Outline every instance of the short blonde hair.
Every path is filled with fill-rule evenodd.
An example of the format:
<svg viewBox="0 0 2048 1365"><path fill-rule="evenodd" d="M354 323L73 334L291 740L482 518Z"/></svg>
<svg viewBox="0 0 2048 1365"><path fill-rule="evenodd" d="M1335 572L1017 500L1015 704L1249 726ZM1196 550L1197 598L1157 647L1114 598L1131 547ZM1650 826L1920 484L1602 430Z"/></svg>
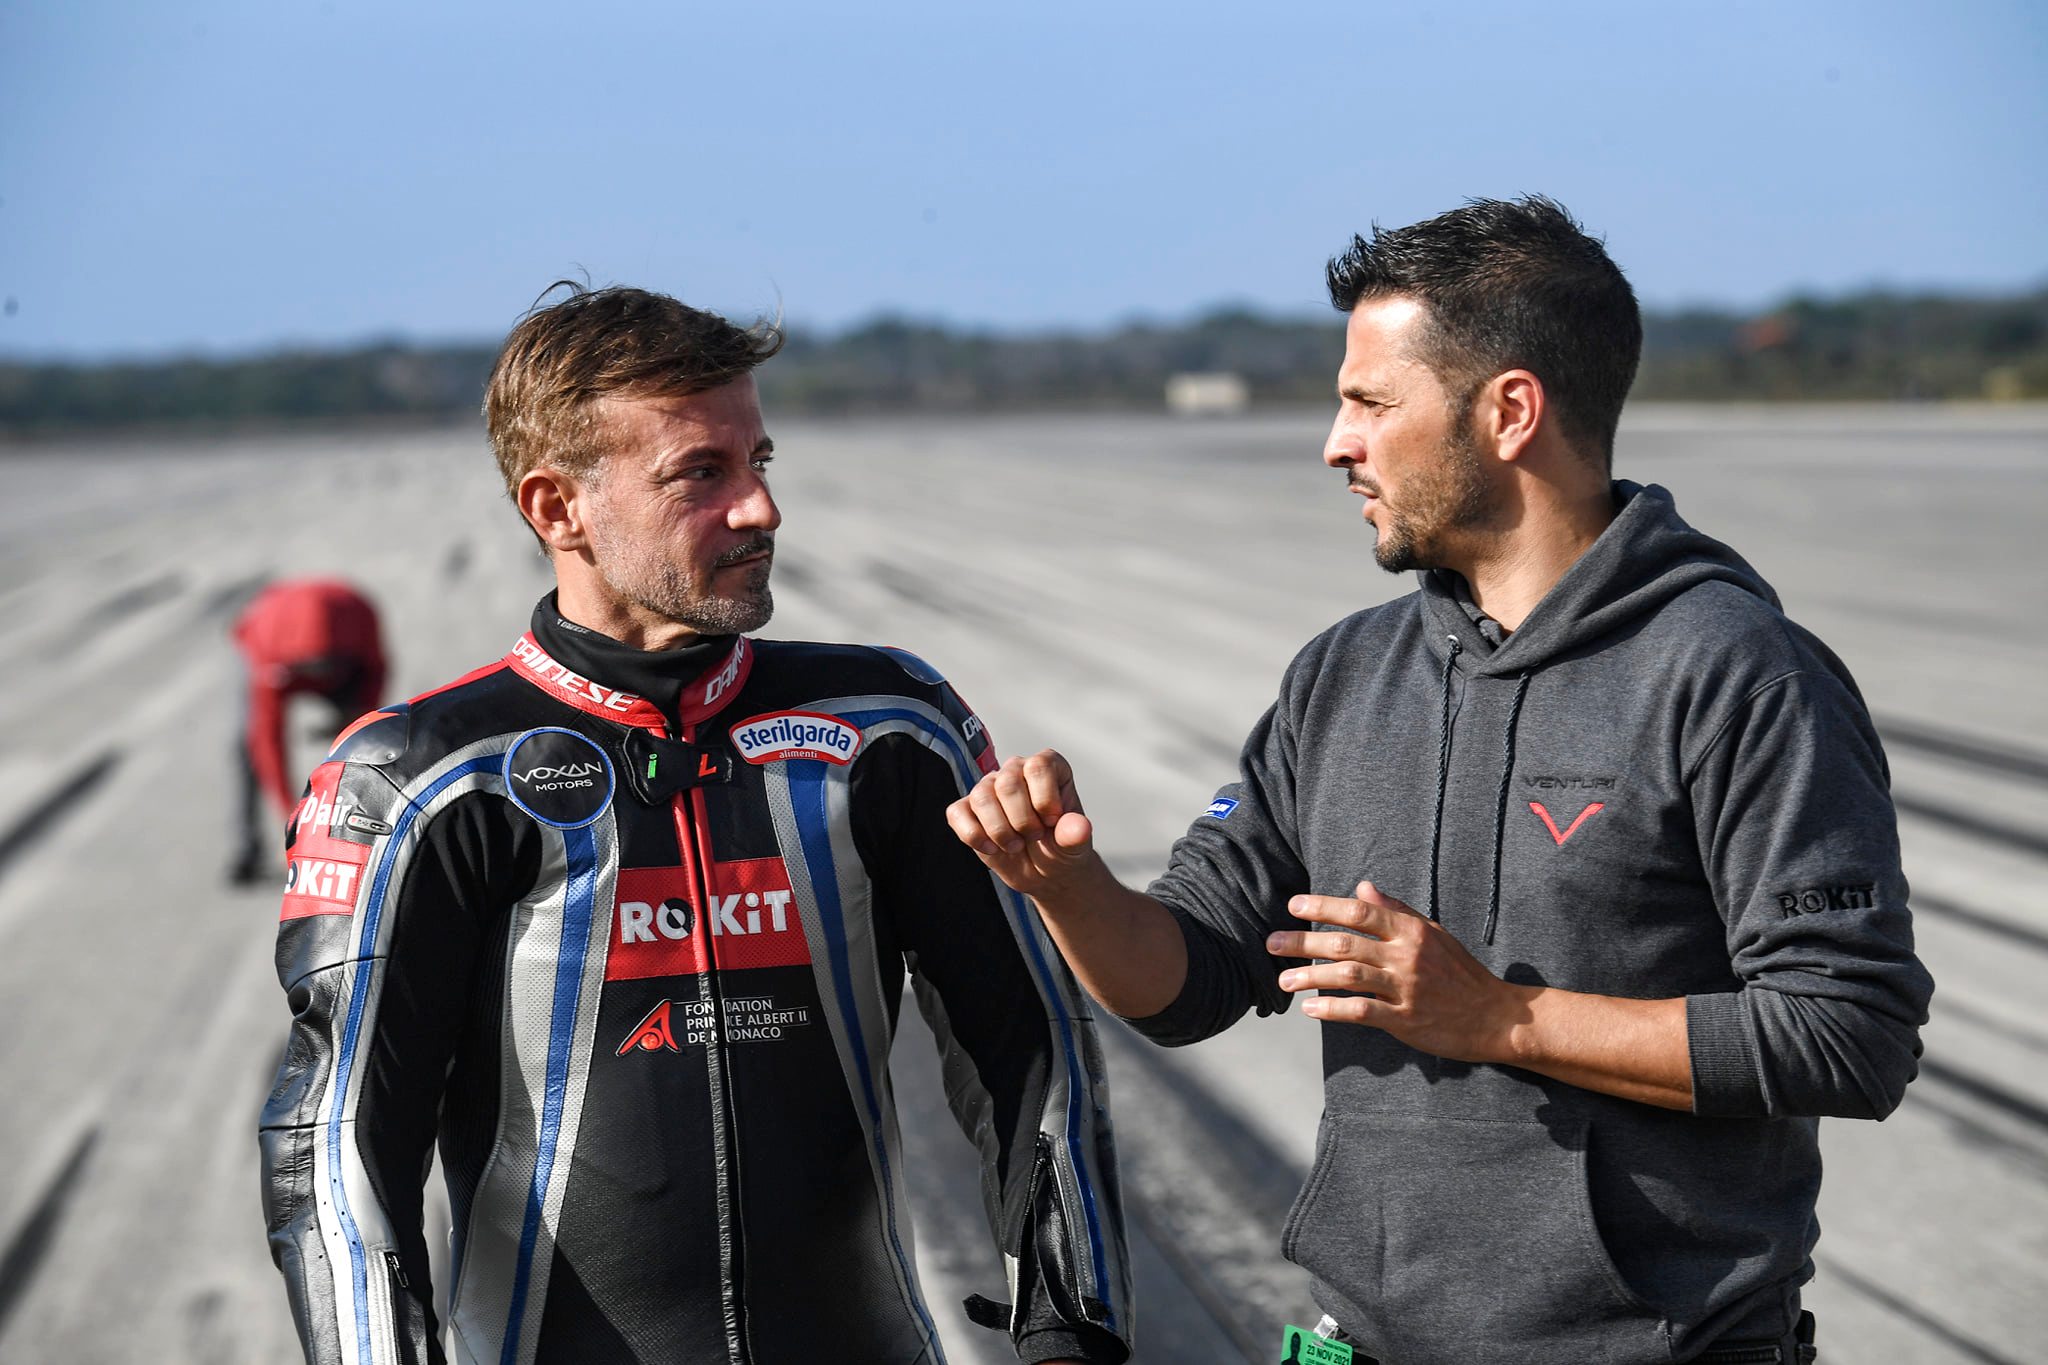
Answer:
<svg viewBox="0 0 2048 1365"><path fill-rule="evenodd" d="M624 286L592 290L570 281L557 281L541 297L567 287L569 297L529 311L511 331L494 365L483 406L488 436L507 489L516 499L519 482L533 469L544 465L587 475L609 450L594 408L603 397L680 397L713 389L742 377L778 352L785 338L780 328L765 320L745 329L716 314L692 308L667 295Z"/></svg>

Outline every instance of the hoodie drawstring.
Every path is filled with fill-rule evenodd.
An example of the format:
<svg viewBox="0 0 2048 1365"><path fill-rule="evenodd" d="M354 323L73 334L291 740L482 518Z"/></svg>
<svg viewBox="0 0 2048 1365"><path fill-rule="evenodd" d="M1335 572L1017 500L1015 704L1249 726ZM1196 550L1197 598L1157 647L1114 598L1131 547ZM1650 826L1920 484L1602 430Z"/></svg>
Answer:
<svg viewBox="0 0 2048 1365"><path fill-rule="evenodd" d="M1505 730L1501 773L1498 791L1493 843L1491 895L1483 933L1483 943L1493 943L1500 907L1502 850L1504 841L1505 817L1510 790L1518 723L1531 675L1528 669L1520 673Z"/></svg>
<svg viewBox="0 0 2048 1365"><path fill-rule="evenodd" d="M1447 792L1451 747L1452 678L1456 659L1463 647L1455 634L1446 636L1448 647L1441 679L1438 780L1430 852L1428 919L1440 923L1439 902L1440 851ZM1493 835L1491 892L1482 942L1492 944L1499 916L1501 883L1501 868L1507 806L1510 790L1519 720L1532 672L1526 669L1520 673L1505 729Z"/></svg>
<svg viewBox="0 0 2048 1365"><path fill-rule="evenodd" d="M1432 922L1439 922L1438 893L1440 844L1446 797L1451 743L1451 686L1454 663L1463 646L1455 634L1448 634L1446 638L1448 645L1441 681L1441 712L1439 742L1439 768L1430 855L1428 917Z"/></svg>

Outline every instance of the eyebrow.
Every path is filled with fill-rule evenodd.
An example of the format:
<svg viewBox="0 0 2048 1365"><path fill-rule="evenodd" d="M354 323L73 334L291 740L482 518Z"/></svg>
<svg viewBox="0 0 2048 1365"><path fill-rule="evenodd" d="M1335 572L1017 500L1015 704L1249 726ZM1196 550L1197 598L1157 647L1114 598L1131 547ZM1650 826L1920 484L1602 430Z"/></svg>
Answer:
<svg viewBox="0 0 2048 1365"><path fill-rule="evenodd" d="M710 445L698 445L675 453L662 459L658 467L664 474L674 470L691 461L702 458L719 458L725 453L721 448ZM773 440L765 436L749 451L747 458L751 459L766 454L772 454L775 448Z"/></svg>

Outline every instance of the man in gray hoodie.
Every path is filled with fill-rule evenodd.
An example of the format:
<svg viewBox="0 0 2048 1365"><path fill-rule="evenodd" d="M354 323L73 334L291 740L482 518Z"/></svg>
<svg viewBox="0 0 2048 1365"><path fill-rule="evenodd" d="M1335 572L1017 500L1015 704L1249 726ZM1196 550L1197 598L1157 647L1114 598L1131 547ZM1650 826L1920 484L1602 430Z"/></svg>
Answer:
<svg viewBox="0 0 2048 1365"><path fill-rule="evenodd" d="M1666 490L1611 479L1611 447L1642 344L1633 291L1602 248L1551 200L1477 201L1432 220L1360 239L1328 269L1333 303L1349 317L1338 414L1323 456L1362 495L1382 568L1419 571L1419 592L1341 620L1300 652L1242 752L1240 773L1173 849L1168 871L1143 894L1121 886L1098 857L1070 768L1054 751L1006 762L947 812L953 828L1011 887L1029 894L1078 977L1102 1003L1158 1043L1189 1044L1309 991L1302 1008L1324 1022L1325 1107L1314 1166L1282 1237L1345 1338L1386 1363L1784 1361L1811 1358L1798 1292L1812 1272L1820 1115L1884 1118L1914 1074L1932 981L1915 957L1884 754L1852 679L1829 648L1783 615L1774 592L1736 552L1685 524Z"/></svg>

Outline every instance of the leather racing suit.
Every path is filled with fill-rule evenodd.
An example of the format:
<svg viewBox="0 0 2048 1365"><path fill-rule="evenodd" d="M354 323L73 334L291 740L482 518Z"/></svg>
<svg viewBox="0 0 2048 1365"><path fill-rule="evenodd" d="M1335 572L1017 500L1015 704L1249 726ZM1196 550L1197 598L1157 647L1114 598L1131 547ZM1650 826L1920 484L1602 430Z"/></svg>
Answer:
<svg viewBox="0 0 2048 1365"><path fill-rule="evenodd" d="M1124 1360L1130 1337L1130 1282L1100 1056L1085 1003L1027 903L992 878L945 826L943 809L994 763L982 723L930 667L899 650L724 638L643 653L564 620L549 596L510 655L438 691L366 716L342 735L292 820L277 964L295 1019L261 1132L268 1234L312 1362L441 1361L422 1222L422 1182L437 1137L453 1214L447 1317L456 1361L770 1365L819 1359L887 1365L945 1359L917 1275L887 1060L906 968L942 1049L948 1101L983 1155L985 1200L1015 1307L970 1299L975 1320L1008 1328L1022 1359Z"/></svg>

